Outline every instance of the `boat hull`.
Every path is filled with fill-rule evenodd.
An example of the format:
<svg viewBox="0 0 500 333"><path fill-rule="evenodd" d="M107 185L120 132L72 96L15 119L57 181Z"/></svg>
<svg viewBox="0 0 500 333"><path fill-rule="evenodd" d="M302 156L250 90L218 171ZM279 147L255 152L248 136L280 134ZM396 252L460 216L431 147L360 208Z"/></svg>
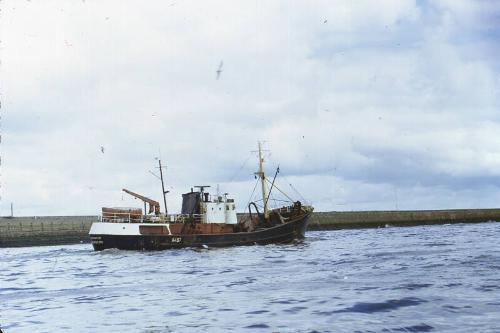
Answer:
<svg viewBox="0 0 500 333"><path fill-rule="evenodd" d="M98 228L94 228L94 225L103 222L96 222L91 229L90 236L95 251L113 248L128 250L159 250L190 247L224 247L263 244L282 243L289 243L304 238L310 214L305 215L282 224L272 227L249 232L226 233L220 234L189 234L153 235L143 234L129 235L124 232L108 233L100 233ZM112 223L116 225L123 225L123 231L127 228L138 227L125 223Z"/></svg>

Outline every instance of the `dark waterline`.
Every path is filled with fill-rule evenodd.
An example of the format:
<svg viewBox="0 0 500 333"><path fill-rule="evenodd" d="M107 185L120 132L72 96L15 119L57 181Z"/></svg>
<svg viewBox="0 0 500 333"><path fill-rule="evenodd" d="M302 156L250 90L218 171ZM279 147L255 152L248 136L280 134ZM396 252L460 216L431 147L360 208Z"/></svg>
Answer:
<svg viewBox="0 0 500 333"><path fill-rule="evenodd" d="M44 247L0 249L0 324L4 332L230 332L500 332L500 223L487 223L317 232L310 232L302 244L241 247L222 249L196 250L189 249L157 252L140 252L109 250L94 253L90 244Z"/></svg>

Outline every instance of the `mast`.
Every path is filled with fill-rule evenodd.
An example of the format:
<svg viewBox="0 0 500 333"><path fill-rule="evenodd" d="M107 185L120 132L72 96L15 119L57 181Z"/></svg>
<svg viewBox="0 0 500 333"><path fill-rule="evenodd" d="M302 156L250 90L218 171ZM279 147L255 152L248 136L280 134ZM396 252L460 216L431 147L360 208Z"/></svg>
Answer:
<svg viewBox="0 0 500 333"><path fill-rule="evenodd" d="M261 181L262 192L262 196L264 211L264 215L266 219L268 218L269 214L268 215L267 204L266 195L265 176L262 165L263 163L261 143L262 142L258 142L258 146L259 150L258 149L259 157L259 170L256 174L260 177Z"/></svg>
<svg viewBox="0 0 500 333"><path fill-rule="evenodd" d="M162 191L164 203L165 211L165 215L169 214L168 213L166 199L166 193L168 193L168 191L165 191L163 178L162 169L161 161L159 158L159 165L160 175L162 186Z"/></svg>

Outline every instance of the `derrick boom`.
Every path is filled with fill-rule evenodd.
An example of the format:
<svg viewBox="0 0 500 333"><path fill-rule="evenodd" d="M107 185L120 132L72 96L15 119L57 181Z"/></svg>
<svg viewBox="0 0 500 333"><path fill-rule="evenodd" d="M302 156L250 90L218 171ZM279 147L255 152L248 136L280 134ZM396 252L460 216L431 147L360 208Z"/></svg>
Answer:
<svg viewBox="0 0 500 333"><path fill-rule="evenodd" d="M149 212L150 214L154 212L157 216L160 212L160 206L159 202L156 201L136 193L126 189L122 189L123 191L132 196L143 201L144 202L149 204Z"/></svg>

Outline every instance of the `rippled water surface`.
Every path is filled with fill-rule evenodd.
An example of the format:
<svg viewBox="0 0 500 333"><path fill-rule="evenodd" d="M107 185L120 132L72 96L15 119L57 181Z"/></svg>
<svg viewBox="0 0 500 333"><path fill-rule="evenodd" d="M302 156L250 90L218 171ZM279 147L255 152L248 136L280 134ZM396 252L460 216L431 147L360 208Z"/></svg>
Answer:
<svg viewBox="0 0 500 333"><path fill-rule="evenodd" d="M140 252L109 250L94 253L90 244L44 247L0 249L0 325L5 332L326 332L500 332L500 223L486 223L420 227L310 232L302 244L241 247L222 249L195 250L191 249L156 252Z"/></svg>

